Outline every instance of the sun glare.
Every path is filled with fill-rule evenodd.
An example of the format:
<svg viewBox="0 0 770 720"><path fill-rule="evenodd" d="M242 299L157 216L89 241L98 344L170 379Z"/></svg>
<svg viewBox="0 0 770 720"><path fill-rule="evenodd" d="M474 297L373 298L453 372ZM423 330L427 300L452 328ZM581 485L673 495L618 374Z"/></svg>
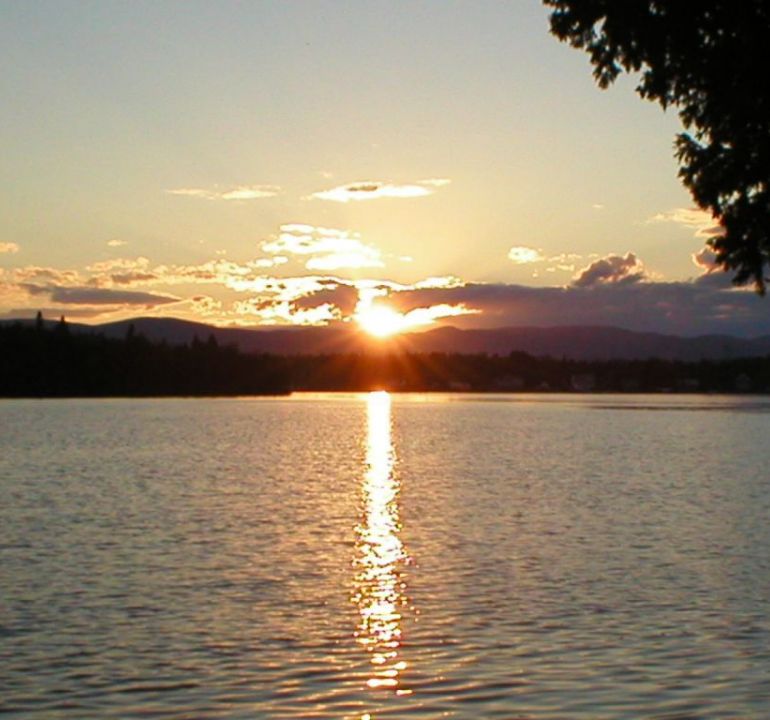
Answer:
<svg viewBox="0 0 770 720"><path fill-rule="evenodd" d="M370 666L366 687L377 690L395 690L397 695L410 694L411 690L401 687L401 676L408 666L402 654L402 616L409 603L406 593L405 567L410 558L400 538L401 526L399 511L400 482L395 471L395 455L391 435L391 399L388 392L371 392L367 397L367 435L366 470L362 485L362 522L357 528L354 593L351 600L358 606L360 618L355 635L358 643L368 654Z"/></svg>
<svg viewBox="0 0 770 720"><path fill-rule="evenodd" d="M356 320L364 331L374 336L382 338L390 336L404 330L409 324L402 314L384 305L371 305L356 315Z"/></svg>

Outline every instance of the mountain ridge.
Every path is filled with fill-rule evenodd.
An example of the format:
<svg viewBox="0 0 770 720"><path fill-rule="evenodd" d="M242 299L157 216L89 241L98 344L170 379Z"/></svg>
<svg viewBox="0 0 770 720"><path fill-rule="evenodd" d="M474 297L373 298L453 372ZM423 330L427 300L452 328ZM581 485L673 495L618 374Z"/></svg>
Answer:
<svg viewBox="0 0 770 720"><path fill-rule="evenodd" d="M349 352L382 351L392 350L419 353L439 352L474 354L507 355L513 352L525 352L531 355L580 360L641 359L655 358L686 361L717 360L770 355L770 335L747 338L725 335L676 336L659 333L633 331L613 326L556 326L546 327L526 326L478 329L463 329L447 326L403 334L380 340L368 336L355 325L344 323L319 327L228 328L174 318L139 317L97 325L68 323L71 331L101 333L108 337L124 337L132 324L135 332L153 341L175 344L189 343L196 337L202 341L212 336L221 344L236 344L243 352L293 355L304 354L339 354Z"/></svg>

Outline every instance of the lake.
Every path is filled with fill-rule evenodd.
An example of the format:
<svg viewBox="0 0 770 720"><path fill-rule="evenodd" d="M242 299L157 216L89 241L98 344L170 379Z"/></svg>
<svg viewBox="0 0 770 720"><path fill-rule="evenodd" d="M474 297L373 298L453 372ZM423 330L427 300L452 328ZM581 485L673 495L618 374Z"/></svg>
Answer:
<svg viewBox="0 0 770 720"><path fill-rule="evenodd" d="M0 400L0 712L23 718L559 718L764 718L770 706L770 399L753 397L553 395L370 395L298 395L282 399Z"/></svg>

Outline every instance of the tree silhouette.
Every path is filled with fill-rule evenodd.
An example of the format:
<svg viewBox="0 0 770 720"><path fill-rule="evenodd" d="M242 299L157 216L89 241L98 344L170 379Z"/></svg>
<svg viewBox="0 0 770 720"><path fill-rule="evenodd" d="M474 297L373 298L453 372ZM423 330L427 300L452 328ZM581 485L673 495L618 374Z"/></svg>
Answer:
<svg viewBox="0 0 770 720"><path fill-rule="evenodd" d="M734 284L753 283L760 295L765 293L765 266L770 265L770 87L765 76L770 59L770 4L765 0L595 0L543 0L551 8L551 31L560 39L589 53L598 85L606 89L621 72L642 72L637 91L643 98L659 102L663 107L676 106L686 131L676 138L676 154L680 164L679 175L701 209L709 210L721 228L708 241L723 269L734 271Z"/></svg>
<svg viewBox="0 0 770 720"><path fill-rule="evenodd" d="M178 345L151 342L140 333L121 339L75 330L62 332L60 326L36 327L30 324L0 322L0 397L151 396L284 394L291 390L330 391L365 391L383 389L398 391L442 391L471 390L480 392L543 391L572 392L580 387L575 379L586 378L597 392L770 392L770 356L716 361L684 362L658 359L638 360L584 361L533 356L520 351L505 356L481 354L380 352L293 356L250 355L212 341Z"/></svg>

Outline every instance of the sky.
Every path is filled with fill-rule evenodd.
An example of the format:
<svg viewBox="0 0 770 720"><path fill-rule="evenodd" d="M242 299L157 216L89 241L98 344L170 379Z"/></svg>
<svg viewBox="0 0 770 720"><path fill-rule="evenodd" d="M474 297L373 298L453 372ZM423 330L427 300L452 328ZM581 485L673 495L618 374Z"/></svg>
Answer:
<svg viewBox="0 0 770 720"><path fill-rule="evenodd" d="M607 92L596 88L586 54L558 42L548 31L548 10L536 0L275 1L271 2L0 0L0 134L3 150L0 179L0 318L43 315L91 324L138 316L168 316L236 326L381 322L402 329L590 324L690 335L712 332L751 336L770 332L769 301L732 286L703 245L714 221L696 208L678 179L672 140L681 127L676 113L637 98L634 78L623 77Z"/></svg>

